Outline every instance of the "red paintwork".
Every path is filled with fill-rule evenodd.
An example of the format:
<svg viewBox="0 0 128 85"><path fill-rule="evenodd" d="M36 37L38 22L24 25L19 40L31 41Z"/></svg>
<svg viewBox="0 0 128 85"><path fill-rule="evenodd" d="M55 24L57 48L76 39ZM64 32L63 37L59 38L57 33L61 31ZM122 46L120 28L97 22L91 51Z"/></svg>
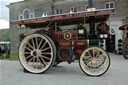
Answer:
<svg viewBox="0 0 128 85"><path fill-rule="evenodd" d="M87 40L86 39L84 40L78 40L78 35L77 31L68 31L69 34L70 33L72 36L70 40L66 40L64 37L64 34L67 33L67 32L54 32L52 33L52 37L51 37L54 42L59 42L59 47L62 48L72 48L72 47L76 49L83 49L89 46L89 44Z"/></svg>
<svg viewBox="0 0 128 85"><path fill-rule="evenodd" d="M69 56L69 51L67 47L66 49L64 48L62 49L60 49L60 55L62 58L63 59L67 59Z"/></svg>
<svg viewBox="0 0 128 85"><path fill-rule="evenodd" d="M72 35L71 39L67 40L70 41L78 40L78 36L77 31L68 31L66 32L54 32L52 33L52 37L53 41L57 42L68 41L64 38L64 34L68 32L71 33L71 37Z"/></svg>
<svg viewBox="0 0 128 85"><path fill-rule="evenodd" d="M65 42L63 41L63 42L59 42L59 47L60 49L69 49L69 48L73 48L74 52L75 55L79 55L80 56L83 50L89 46L89 44L87 40L77 40L77 41L65 41ZM67 50L67 52L64 51L61 51L62 54L59 55L61 55L64 56L67 55L68 50ZM64 55L64 54L66 54ZM63 52L64 52L64 53Z"/></svg>
<svg viewBox="0 0 128 85"><path fill-rule="evenodd" d="M54 42L58 42L59 44L58 48L62 49L61 51L59 52L62 54L59 54L63 57L61 58L67 58L64 56L68 55L68 51L70 50L68 50L70 48L72 48L74 50L75 54L78 54L80 56L82 52L82 50L88 47L89 45L89 43L87 39L83 40L78 40L78 35L77 31L68 31L69 34L70 32L72 36L70 40L67 40L64 38L64 34L67 32L53 32L52 34L52 38ZM64 49L67 49L67 50L66 52L66 50L62 50Z"/></svg>
<svg viewBox="0 0 128 85"><path fill-rule="evenodd" d="M108 34L109 32L109 26L105 23L101 22L103 23L98 24L97 29L98 33L101 34Z"/></svg>
<svg viewBox="0 0 128 85"><path fill-rule="evenodd" d="M77 40L79 41L74 41L74 48L77 49L81 49L79 50L87 48L89 45L89 44L88 40Z"/></svg>
<svg viewBox="0 0 128 85"><path fill-rule="evenodd" d="M80 56L82 54L82 50L77 50L76 53L77 54Z"/></svg>
<svg viewBox="0 0 128 85"><path fill-rule="evenodd" d="M62 48L60 47L67 48L72 47L76 49L81 49L85 48L89 46L89 44L87 40L79 40L75 41L67 41L59 42L59 47Z"/></svg>
<svg viewBox="0 0 128 85"><path fill-rule="evenodd" d="M125 40L128 40L128 38L125 38Z"/></svg>
<svg viewBox="0 0 128 85"><path fill-rule="evenodd" d="M73 46L71 41L66 41L64 42L59 42L59 48L72 48L72 46Z"/></svg>
<svg viewBox="0 0 128 85"><path fill-rule="evenodd" d="M124 25L120 27L119 26L119 30L125 30L125 28L127 28L126 30L128 30L128 25L128 24L126 24Z"/></svg>

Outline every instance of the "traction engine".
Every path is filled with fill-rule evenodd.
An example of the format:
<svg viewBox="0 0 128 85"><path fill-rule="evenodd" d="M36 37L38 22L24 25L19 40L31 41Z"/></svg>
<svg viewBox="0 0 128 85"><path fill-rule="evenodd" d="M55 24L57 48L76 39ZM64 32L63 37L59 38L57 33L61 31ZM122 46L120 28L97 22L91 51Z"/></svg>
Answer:
<svg viewBox="0 0 128 85"><path fill-rule="evenodd" d="M110 63L110 58L108 54L104 49L99 47L99 44L100 40L106 39L110 37L109 32L110 27L106 23L109 19L110 14L114 14L115 10L116 9L110 9L94 10L96 9L92 7L92 2L91 4L90 2L88 11L72 13L73 14L66 14L50 16L38 18L26 20L14 21L10 23L14 25L17 24L19 25L20 38L21 42L19 49L19 59L25 71L33 73L43 73L47 71L50 67L55 66L62 62L67 62L70 64L76 60L80 61L79 62L80 67L83 72L90 76L99 76L104 74L109 69ZM29 32L26 34L21 33L23 28L27 30L35 29L36 31L32 33L29 34Z"/></svg>

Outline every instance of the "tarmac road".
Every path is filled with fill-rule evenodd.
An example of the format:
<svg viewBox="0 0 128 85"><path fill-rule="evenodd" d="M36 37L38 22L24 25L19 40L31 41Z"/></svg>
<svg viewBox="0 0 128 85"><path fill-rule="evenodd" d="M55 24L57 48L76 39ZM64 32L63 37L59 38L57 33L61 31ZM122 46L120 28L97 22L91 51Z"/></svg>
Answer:
<svg viewBox="0 0 128 85"><path fill-rule="evenodd" d="M90 77L83 73L80 68L78 63L73 63L70 65L66 63L59 64L57 67L52 67L50 70L43 74L36 74L24 73L23 70L22 66L20 65L19 61L13 61L1 60L0 63L0 85L128 85L128 60L125 60L122 56L111 54L110 53L111 61L111 66L107 73L106 72L103 76L97 77Z"/></svg>

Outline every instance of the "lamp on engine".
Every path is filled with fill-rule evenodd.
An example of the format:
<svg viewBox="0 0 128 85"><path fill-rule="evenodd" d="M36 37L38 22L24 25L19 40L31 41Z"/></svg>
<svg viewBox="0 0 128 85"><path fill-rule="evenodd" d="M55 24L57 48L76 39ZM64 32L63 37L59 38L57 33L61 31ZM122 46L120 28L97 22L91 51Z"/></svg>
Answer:
<svg viewBox="0 0 128 85"><path fill-rule="evenodd" d="M87 35L86 28L81 24L77 26L78 32L78 39L81 40L88 38L87 37Z"/></svg>

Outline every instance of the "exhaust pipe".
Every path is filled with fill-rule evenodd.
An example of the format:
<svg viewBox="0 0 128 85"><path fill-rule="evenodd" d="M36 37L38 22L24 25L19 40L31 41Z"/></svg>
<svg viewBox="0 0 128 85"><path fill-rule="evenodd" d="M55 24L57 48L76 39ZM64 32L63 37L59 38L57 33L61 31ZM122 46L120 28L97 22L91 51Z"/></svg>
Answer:
<svg viewBox="0 0 128 85"><path fill-rule="evenodd" d="M90 35L94 36L95 34L95 17L94 16L90 16L89 19L90 32ZM88 0L88 8L94 8L93 4L93 0Z"/></svg>
<svg viewBox="0 0 128 85"><path fill-rule="evenodd" d="M88 6L89 8L93 8L93 0L88 0Z"/></svg>

